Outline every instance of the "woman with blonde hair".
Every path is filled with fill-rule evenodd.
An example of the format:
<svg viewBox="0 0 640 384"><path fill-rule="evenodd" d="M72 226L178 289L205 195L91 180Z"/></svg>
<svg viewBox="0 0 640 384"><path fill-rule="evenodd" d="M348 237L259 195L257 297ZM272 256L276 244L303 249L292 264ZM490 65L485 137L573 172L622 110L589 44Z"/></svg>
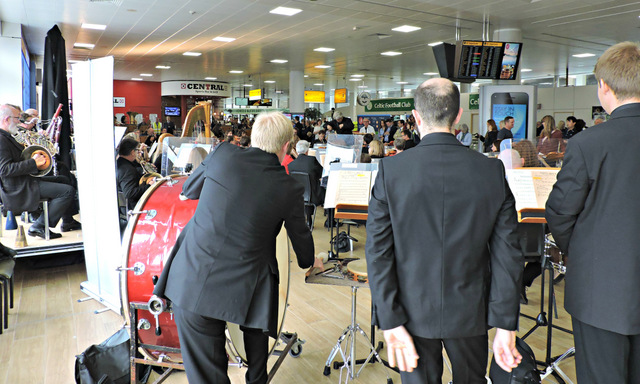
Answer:
<svg viewBox="0 0 640 384"><path fill-rule="evenodd" d="M562 133L555 125L555 121L553 117L549 115L545 115L541 120L543 127L538 143L537 148L538 152L544 155L546 155L551 152L564 152L564 142L562 139Z"/></svg>
<svg viewBox="0 0 640 384"><path fill-rule="evenodd" d="M384 156L384 147L380 140L373 140L369 145L369 154L372 159L375 158L383 158Z"/></svg>

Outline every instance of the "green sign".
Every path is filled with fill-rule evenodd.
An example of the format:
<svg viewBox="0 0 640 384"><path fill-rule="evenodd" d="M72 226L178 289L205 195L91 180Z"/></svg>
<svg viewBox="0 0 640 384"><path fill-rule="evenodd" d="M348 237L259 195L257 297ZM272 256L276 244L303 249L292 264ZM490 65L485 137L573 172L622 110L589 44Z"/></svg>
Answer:
<svg viewBox="0 0 640 384"><path fill-rule="evenodd" d="M370 103L365 106L365 112L409 112L414 109L414 98L399 98L397 99L383 99L371 100Z"/></svg>
<svg viewBox="0 0 640 384"><path fill-rule="evenodd" d="M479 108L479 94L469 94L469 110L478 110Z"/></svg>

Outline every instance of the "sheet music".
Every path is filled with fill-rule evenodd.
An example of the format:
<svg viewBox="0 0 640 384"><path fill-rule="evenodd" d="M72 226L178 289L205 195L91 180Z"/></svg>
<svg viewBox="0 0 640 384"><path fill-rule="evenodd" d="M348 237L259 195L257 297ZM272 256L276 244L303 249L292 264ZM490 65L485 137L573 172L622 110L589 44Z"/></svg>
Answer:
<svg viewBox="0 0 640 384"><path fill-rule="evenodd" d="M371 175L371 171L340 171L338 176L339 182L338 194L336 198L336 204L368 205L370 193Z"/></svg>
<svg viewBox="0 0 640 384"><path fill-rule="evenodd" d="M520 211L525 208L531 208L544 209L546 202L555 182L557 177L558 169L541 170L525 169L512 169L506 171L508 183L516 201L516 210Z"/></svg>

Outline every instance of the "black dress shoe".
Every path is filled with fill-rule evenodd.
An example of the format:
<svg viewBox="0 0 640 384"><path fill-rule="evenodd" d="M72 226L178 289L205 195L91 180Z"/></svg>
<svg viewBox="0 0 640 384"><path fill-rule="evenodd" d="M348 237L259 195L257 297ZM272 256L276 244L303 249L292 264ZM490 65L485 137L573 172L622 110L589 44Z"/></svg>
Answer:
<svg viewBox="0 0 640 384"><path fill-rule="evenodd" d="M27 232L29 236L35 237L39 237L43 239L46 239L46 233L44 228L33 228L33 225ZM50 240L51 239L56 239L62 237L62 235L58 233L51 231L49 231Z"/></svg>
<svg viewBox="0 0 640 384"><path fill-rule="evenodd" d="M61 226L61 230L62 232L66 232L70 231L79 230L82 228L81 223L75 220L71 221L73 222L67 223L63 222Z"/></svg>
<svg viewBox="0 0 640 384"><path fill-rule="evenodd" d="M528 303L528 299L526 295L526 289L527 288L523 287L521 292L520 303L520 304L527 305Z"/></svg>

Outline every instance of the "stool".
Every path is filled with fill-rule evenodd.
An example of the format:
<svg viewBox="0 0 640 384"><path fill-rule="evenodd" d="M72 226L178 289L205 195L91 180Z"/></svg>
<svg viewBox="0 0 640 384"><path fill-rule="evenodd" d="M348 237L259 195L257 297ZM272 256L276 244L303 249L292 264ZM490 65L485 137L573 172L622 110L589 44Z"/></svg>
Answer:
<svg viewBox="0 0 640 384"><path fill-rule="evenodd" d="M8 316L9 308L13 308L14 304L14 279L13 279L15 263L14 259L6 259L1 261L0 262L0 283L3 289L0 289L0 334L2 334L2 330L8 328ZM4 320L4 326L3 323L3 318Z"/></svg>

